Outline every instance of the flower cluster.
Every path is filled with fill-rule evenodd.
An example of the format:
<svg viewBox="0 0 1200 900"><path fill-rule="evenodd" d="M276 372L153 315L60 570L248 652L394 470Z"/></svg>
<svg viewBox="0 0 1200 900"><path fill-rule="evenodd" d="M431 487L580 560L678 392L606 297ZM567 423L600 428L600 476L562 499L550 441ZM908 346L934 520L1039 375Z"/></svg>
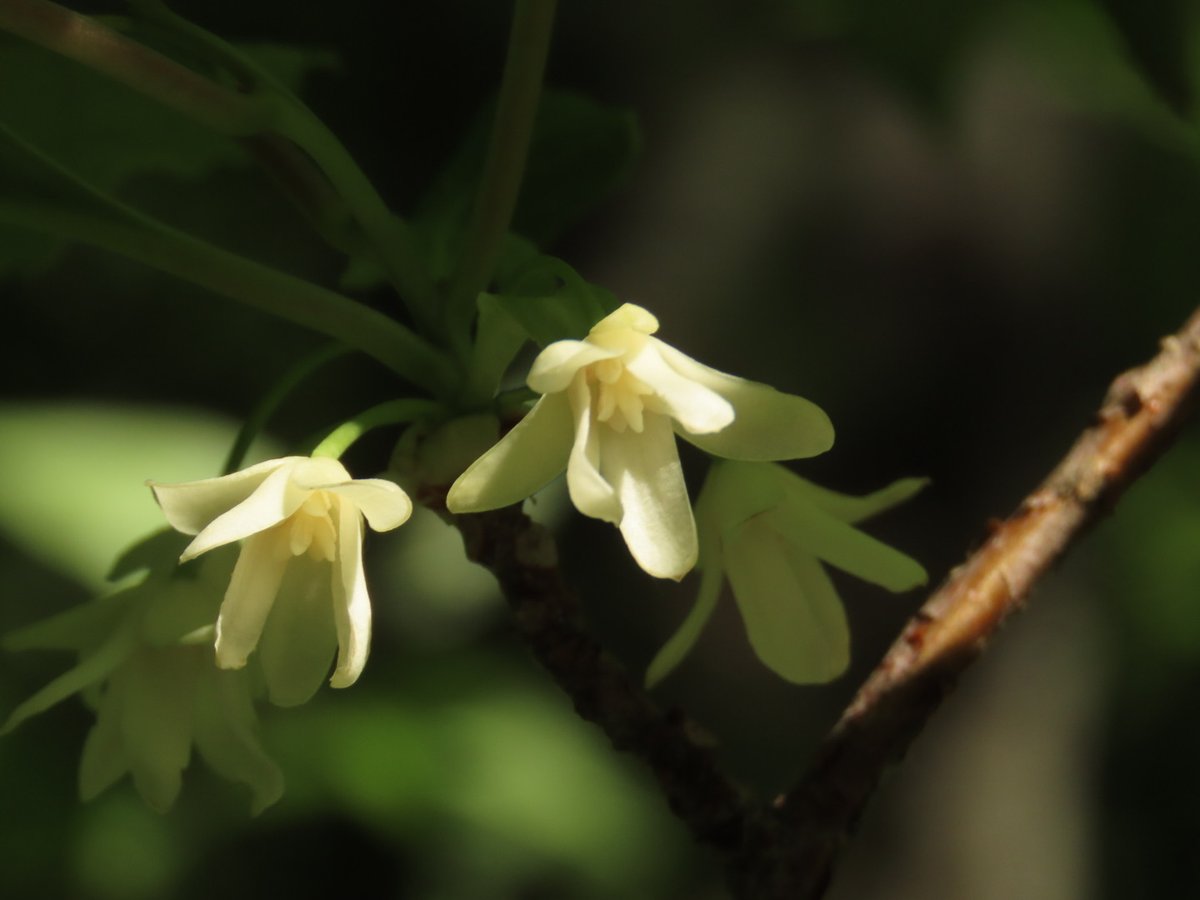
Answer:
<svg viewBox="0 0 1200 900"><path fill-rule="evenodd" d="M540 396L523 420L459 474L445 500L451 513L479 512L522 501L565 470L570 497L581 513L616 525L638 565L652 576L679 580L698 564L702 575L696 607L651 665L646 680L653 685L676 666L697 640L728 580L753 647L763 663L791 682L810 683L835 678L848 664L849 640L845 616L823 562L897 592L926 580L919 564L857 530L853 524L911 496L924 483L912 478L861 499L823 490L772 462L820 455L833 445L833 428L824 412L810 401L706 367L655 337L659 322L643 308L628 303L598 321L583 339L548 343L532 365L527 385ZM67 649L78 654L78 663L12 712L6 730L78 691L97 714L81 760L81 793L91 798L128 773L150 806L164 810L173 804L193 747L218 773L251 786L257 811L279 798L283 779L256 737L255 691L282 707L307 702L328 676L334 688L356 682L368 658L372 615L362 561L364 525L381 532L400 527L413 512L410 497L392 480L354 479L324 443L313 455L273 459L221 477L176 484L148 483L169 524L192 539L182 551L156 537L135 554L149 572L141 582L8 637L9 648ZM434 424L446 441L429 445L440 458L422 471L459 471L480 430L478 417ZM723 461L714 464L693 513L676 444L677 436ZM416 406L400 404L388 412L409 415Z"/></svg>

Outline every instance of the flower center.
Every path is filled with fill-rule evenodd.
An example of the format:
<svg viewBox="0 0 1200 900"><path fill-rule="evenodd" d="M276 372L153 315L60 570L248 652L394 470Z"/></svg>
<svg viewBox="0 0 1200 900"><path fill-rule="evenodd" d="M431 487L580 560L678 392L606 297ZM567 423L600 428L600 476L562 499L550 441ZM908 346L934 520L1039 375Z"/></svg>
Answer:
<svg viewBox="0 0 1200 900"><path fill-rule="evenodd" d="M594 363L585 370L589 387L593 392L595 417L598 422L605 422L617 432L624 432L627 427L640 434L644 428L643 413L654 390L629 372L619 358L611 358Z"/></svg>
<svg viewBox="0 0 1200 900"><path fill-rule="evenodd" d="M336 552L337 534L331 515L334 500L327 491L314 491L284 524L291 553L298 557L306 552L316 560L334 561Z"/></svg>

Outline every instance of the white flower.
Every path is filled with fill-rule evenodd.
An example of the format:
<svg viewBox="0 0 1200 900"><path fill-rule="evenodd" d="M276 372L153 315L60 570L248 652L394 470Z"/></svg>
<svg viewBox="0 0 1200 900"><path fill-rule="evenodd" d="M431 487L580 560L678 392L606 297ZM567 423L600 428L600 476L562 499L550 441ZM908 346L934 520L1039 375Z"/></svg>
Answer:
<svg viewBox="0 0 1200 900"><path fill-rule="evenodd" d="M353 480L340 462L329 458L288 457L264 462L228 476L181 484L150 484L169 523L182 533L197 535L179 559L186 561L215 548L245 540L216 620L216 663L223 668L241 668L257 645L271 701L290 706L307 701L324 679L337 646L337 664L330 683L335 687L348 687L359 677L368 655L371 609L362 566L363 517L377 532L395 528L407 520L413 507L407 495L394 483L379 479Z"/></svg>
<svg viewBox="0 0 1200 900"><path fill-rule="evenodd" d="M625 304L595 325L583 341L565 340L548 345L535 360L527 380L530 388L543 395L523 421L463 473L448 493L447 506L454 513L477 512L513 504L535 492L566 468L570 497L582 514L617 524L637 563L652 576L680 579L693 567L697 557L696 529L674 438L675 433L711 454L732 459L762 461L816 456L832 447L833 429L826 414L808 400L710 369L652 336L659 326L654 316L637 305Z"/></svg>

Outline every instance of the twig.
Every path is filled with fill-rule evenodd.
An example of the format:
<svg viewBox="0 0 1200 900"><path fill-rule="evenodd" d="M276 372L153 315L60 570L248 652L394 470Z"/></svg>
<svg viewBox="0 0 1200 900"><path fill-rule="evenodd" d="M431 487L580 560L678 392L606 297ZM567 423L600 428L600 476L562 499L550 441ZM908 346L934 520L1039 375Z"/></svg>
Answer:
<svg viewBox="0 0 1200 900"><path fill-rule="evenodd" d="M739 874L741 897L804 899L822 896L836 855L887 766L898 761L963 671L981 653L989 637L1019 608L1037 582L1088 528L1109 511L1122 493L1165 449L1195 400L1200 372L1200 313L1197 309L1178 334L1164 340L1161 351L1150 363L1120 375L1113 383L1093 425L1081 435L1066 456L1008 520L993 526L986 542L944 582L907 625L825 741L812 768L792 791L780 798L757 840L747 846Z"/></svg>

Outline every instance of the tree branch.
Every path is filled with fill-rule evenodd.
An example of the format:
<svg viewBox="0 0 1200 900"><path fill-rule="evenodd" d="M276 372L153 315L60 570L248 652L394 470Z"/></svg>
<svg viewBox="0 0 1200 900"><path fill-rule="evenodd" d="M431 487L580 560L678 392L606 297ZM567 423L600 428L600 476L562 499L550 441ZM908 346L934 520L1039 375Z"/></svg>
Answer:
<svg viewBox="0 0 1200 900"><path fill-rule="evenodd" d="M1021 609L1036 583L1091 525L1112 509L1119 496L1166 448L1195 401L1200 373L1200 313L1197 309L1177 334L1164 340L1160 354L1145 365L1122 374L1112 384L1096 419L1040 486L1028 496L1009 519L993 526L986 542L944 582L912 618L825 741L812 768L794 789L776 801L771 819L741 862L741 897L802 899L822 896L837 854L887 766L898 761L963 671L981 653L990 637L1010 615Z"/></svg>
<svg viewBox="0 0 1200 900"><path fill-rule="evenodd" d="M633 754L649 764L673 811L689 826L697 839L732 857L743 841L745 805L738 789L722 775L710 751L693 738L700 730L678 711L663 712L579 624L577 599L557 566L557 553L551 534L513 507L488 513L456 517L469 558L494 572L514 613L516 627L537 658L572 699L578 715L601 726L617 750Z"/></svg>

